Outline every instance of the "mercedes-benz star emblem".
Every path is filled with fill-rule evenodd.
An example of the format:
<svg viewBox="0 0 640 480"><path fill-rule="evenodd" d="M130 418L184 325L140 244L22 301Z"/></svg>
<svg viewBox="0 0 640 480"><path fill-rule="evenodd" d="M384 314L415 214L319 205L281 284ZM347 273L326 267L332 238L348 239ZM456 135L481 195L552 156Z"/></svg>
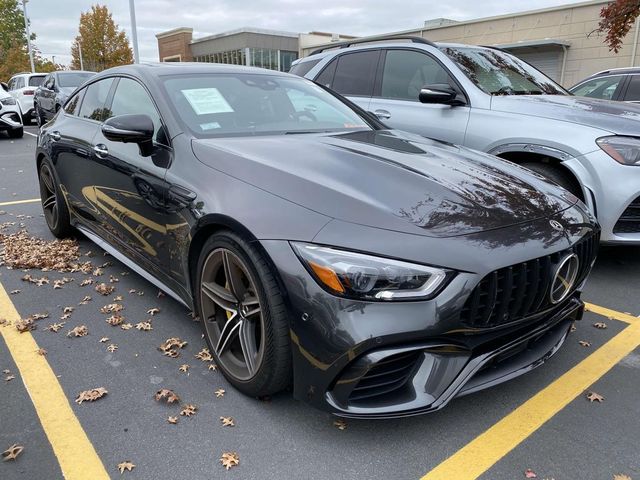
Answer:
<svg viewBox="0 0 640 480"><path fill-rule="evenodd" d="M549 223L551 226L553 228L558 231L563 231L564 229L564 227L558 221L554 220L550 220Z"/></svg>
<svg viewBox="0 0 640 480"><path fill-rule="evenodd" d="M576 254L570 254L563 258L558 265L555 270L551 286L550 295L550 300L553 304L557 304L566 298L571 291L575 283L579 269L579 260Z"/></svg>

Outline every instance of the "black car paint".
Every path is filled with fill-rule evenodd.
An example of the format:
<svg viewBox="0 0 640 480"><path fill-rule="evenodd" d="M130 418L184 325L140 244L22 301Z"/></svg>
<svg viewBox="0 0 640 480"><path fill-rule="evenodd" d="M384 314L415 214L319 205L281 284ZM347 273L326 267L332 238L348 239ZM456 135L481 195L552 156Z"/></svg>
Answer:
<svg viewBox="0 0 640 480"><path fill-rule="evenodd" d="M217 228L231 228L256 240L274 266L287 296L294 361L294 396L337 414L375 417L413 414L440 408L463 389L467 374L482 364L481 359L510 343L522 342L537 329L544 333L561 324L556 345L565 337L568 319L579 319L583 308L577 289L560 309L527 322L477 332L460 325L459 312L471 291L485 275L497 269L564 250L598 230L595 220L575 198L522 168L492 157L409 134L381 129L377 123L371 133L290 135L199 140L186 134L164 96L159 75L202 73L262 72L238 67L190 65L125 66L101 73L92 82L108 76L136 78L149 91L163 119L171 143L149 158L139 156L136 145L108 143L100 131L100 122L61 114L40 131L36 158L50 157L76 223L98 235L170 290L187 306L193 307L192 269L199 244ZM331 296L314 281L291 249L290 241L312 242L420 263L444 266L458 273L433 301L363 302ZM349 366L379 352L426 345L456 347L463 356L463 361L451 360L455 379L447 388L448 395L431 404L402 409L393 403L368 412L350 410L331 397L337 381ZM98 143L108 147L109 155L100 159L93 149ZM563 232L550 227L550 219L564 225ZM537 363L550 352L540 352Z"/></svg>

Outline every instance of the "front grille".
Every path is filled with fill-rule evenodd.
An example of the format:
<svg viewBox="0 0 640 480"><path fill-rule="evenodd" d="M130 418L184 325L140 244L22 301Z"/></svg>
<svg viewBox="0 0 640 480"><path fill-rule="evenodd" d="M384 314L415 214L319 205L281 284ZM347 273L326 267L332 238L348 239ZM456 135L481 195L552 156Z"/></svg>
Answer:
<svg viewBox="0 0 640 480"><path fill-rule="evenodd" d="M579 257L579 270L575 284L576 287L586 278L597 252L600 234L594 234L581 240L569 249L497 270L484 277L470 295L461 312L461 319L466 325L476 328L488 328L512 323L548 309L554 306L549 297L549 289L555 267L566 255L573 252Z"/></svg>
<svg viewBox="0 0 640 480"><path fill-rule="evenodd" d="M410 352L393 355L371 366L365 375L361 377L349 396L349 401L359 401L389 394L402 388L412 374L418 358L421 353L417 351Z"/></svg>
<svg viewBox="0 0 640 480"><path fill-rule="evenodd" d="M613 232L616 233L640 233L640 197L638 197L628 206L619 219L614 227Z"/></svg>

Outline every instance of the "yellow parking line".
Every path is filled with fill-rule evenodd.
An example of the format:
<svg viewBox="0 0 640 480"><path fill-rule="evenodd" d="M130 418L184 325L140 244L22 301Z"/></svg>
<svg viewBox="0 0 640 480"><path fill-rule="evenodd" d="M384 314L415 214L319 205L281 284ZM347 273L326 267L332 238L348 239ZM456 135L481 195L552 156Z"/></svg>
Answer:
<svg viewBox="0 0 640 480"><path fill-rule="evenodd" d="M30 332L20 333L11 325L0 326L0 332L18 368L21 377L33 403L42 425L57 458L65 480L110 479L92 444L83 429L73 411L55 375L45 357L36 353L38 346ZM0 317L10 322L17 321L20 317L4 289L0 284Z"/></svg>
<svg viewBox="0 0 640 480"><path fill-rule="evenodd" d="M21 200L2 202L0 202L0 206L5 206L30 203L41 202L40 198L33 198L31 199Z"/></svg>
<svg viewBox="0 0 640 480"><path fill-rule="evenodd" d="M640 345L640 322L635 321L589 356L487 430L422 477L422 480L467 480L476 479L527 438L606 373L621 360ZM604 308L603 311L613 312Z"/></svg>
<svg viewBox="0 0 640 480"><path fill-rule="evenodd" d="M620 312L596 305L588 303L585 303L586 310L596 314L631 324L640 322L640 318L627 313Z"/></svg>

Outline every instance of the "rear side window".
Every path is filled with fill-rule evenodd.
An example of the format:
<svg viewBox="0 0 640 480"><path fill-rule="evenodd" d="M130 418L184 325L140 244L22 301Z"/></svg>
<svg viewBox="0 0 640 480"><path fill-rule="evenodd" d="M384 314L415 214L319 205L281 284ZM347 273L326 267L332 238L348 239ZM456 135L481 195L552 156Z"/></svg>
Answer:
<svg viewBox="0 0 640 480"><path fill-rule="evenodd" d="M336 69L337 63L337 59L334 59L324 68L320 74L315 80L317 83L329 88L333 87L332 86L333 80Z"/></svg>
<svg viewBox="0 0 640 480"><path fill-rule="evenodd" d="M113 82L113 78L108 78L94 83L87 87L81 107L79 116L85 118L102 122L111 117L111 111L105 108L105 104Z"/></svg>
<svg viewBox="0 0 640 480"><path fill-rule="evenodd" d="M37 87L41 85L43 83L45 76L30 76L29 79L29 86Z"/></svg>
<svg viewBox="0 0 640 480"><path fill-rule="evenodd" d="M301 62L291 67L288 73L290 73L303 77L314 67L318 64L321 59L316 59L318 60L313 60Z"/></svg>
<svg viewBox="0 0 640 480"><path fill-rule="evenodd" d="M86 90L87 89L83 89L73 96L66 104L64 108L65 112L70 115L76 116L79 114L80 104Z"/></svg>
<svg viewBox="0 0 640 480"><path fill-rule="evenodd" d="M437 60L426 54L420 52L408 50L389 50L386 54L382 80L381 95L384 98L418 101L420 90L427 85L438 84L450 84L450 76Z"/></svg>
<svg viewBox="0 0 640 480"><path fill-rule="evenodd" d="M625 101L629 101L640 102L640 75L633 75L630 80L630 81L625 97Z"/></svg>
<svg viewBox="0 0 640 480"><path fill-rule="evenodd" d="M16 90L22 88L24 88L25 84L24 78L22 77L16 77L14 82L13 89Z"/></svg>
<svg viewBox="0 0 640 480"><path fill-rule="evenodd" d="M614 98L614 95L619 86L624 79L621 75L610 77L602 77L590 80L582 84L582 85L571 91L574 95L600 99L610 100Z"/></svg>
<svg viewBox="0 0 640 480"><path fill-rule="evenodd" d="M372 96L376 69L379 56L379 50L359 52L343 55L339 57L331 88L339 93L344 95L365 96Z"/></svg>

